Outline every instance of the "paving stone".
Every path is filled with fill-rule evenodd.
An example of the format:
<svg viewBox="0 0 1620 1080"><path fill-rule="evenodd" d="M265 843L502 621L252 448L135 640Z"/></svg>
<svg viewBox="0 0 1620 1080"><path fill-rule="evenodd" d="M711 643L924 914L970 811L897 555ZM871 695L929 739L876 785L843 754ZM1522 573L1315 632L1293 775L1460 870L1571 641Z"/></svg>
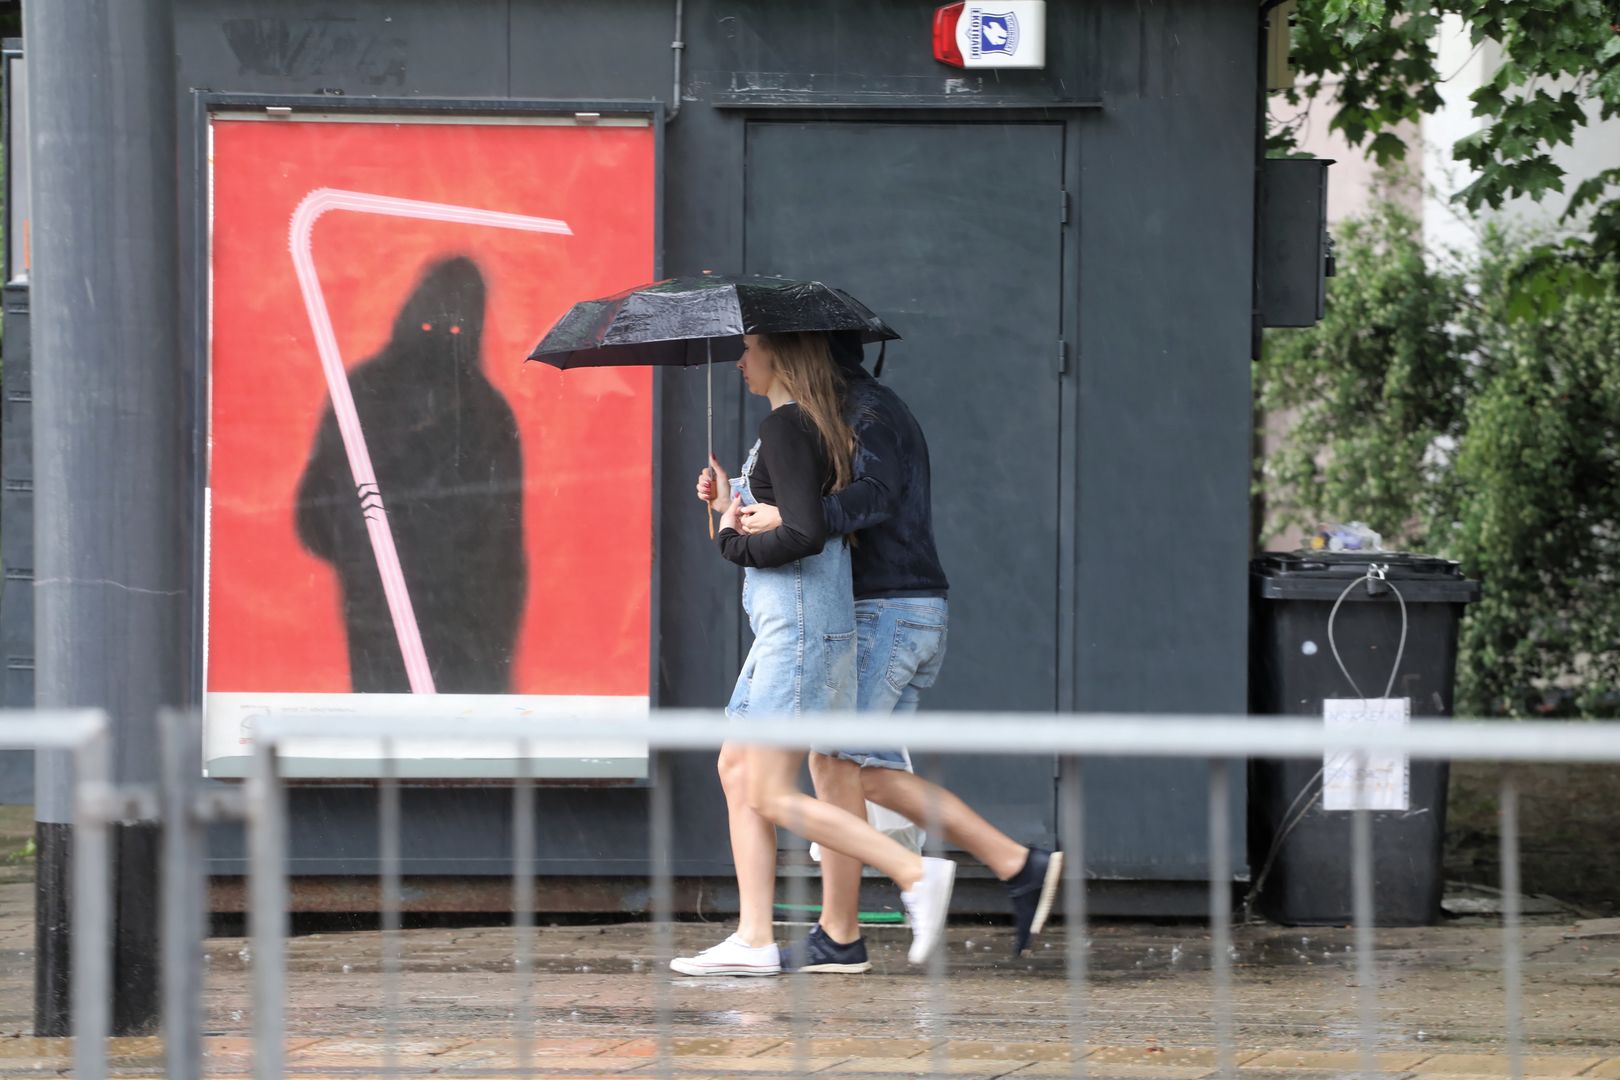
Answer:
<svg viewBox="0 0 1620 1080"><path fill-rule="evenodd" d="M205 1061L211 1066L224 1066L238 1059L251 1061L256 1053L255 1039L247 1036L206 1036L202 1041L202 1051ZM319 1037L290 1038L284 1042L283 1053L289 1056L320 1041Z"/></svg>
<svg viewBox="0 0 1620 1080"><path fill-rule="evenodd" d="M1086 1058L1088 1074L1113 1065L1138 1065L1158 1067L1215 1067L1219 1065L1219 1054L1214 1048L1200 1049L1166 1048L1155 1046L1132 1047L1128 1046L1101 1046L1094 1049ZM1259 1050L1233 1051L1233 1064L1239 1066L1259 1056Z"/></svg>
<svg viewBox="0 0 1620 1080"><path fill-rule="evenodd" d="M1090 1064L1089 1057L1086 1072L1087 1080L1107 1080L1114 1077L1123 1080L1201 1080L1216 1073L1215 1066L1125 1064L1106 1063ZM1027 1077L1073 1077L1073 1067L1070 1063L1050 1061L1030 1064L1012 1075L1020 1080Z"/></svg>
<svg viewBox="0 0 1620 1080"><path fill-rule="evenodd" d="M1017 1060L1026 1062L1045 1061L1073 1061L1075 1056L1071 1046L1066 1042L953 1041L947 1045L948 1056L953 1059L982 1060ZM1097 1048L1088 1046L1088 1053Z"/></svg>
<svg viewBox="0 0 1620 1080"><path fill-rule="evenodd" d="M621 1075L646 1065L645 1060L640 1058L610 1058L593 1055L570 1056L566 1055L555 1055L537 1059L536 1068L539 1075L547 1077L580 1073L611 1075ZM474 1075L482 1078L510 1071L511 1075L518 1075L515 1061L508 1059L492 1065L481 1063L435 1068L431 1075L455 1076L459 1074Z"/></svg>
<svg viewBox="0 0 1620 1080"><path fill-rule="evenodd" d="M41 1061L49 1059L72 1059L72 1040L65 1038L44 1038L22 1037L10 1039L0 1039L0 1062L8 1063L32 1059Z"/></svg>
<svg viewBox="0 0 1620 1080"><path fill-rule="evenodd" d="M108 1057L128 1057L145 1056L154 1054L161 1055L163 1051L163 1040L156 1036L135 1036L107 1038L105 1050Z"/></svg>
<svg viewBox="0 0 1620 1080"><path fill-rule="evenodd" d="M436 1056L453 1050L469 1041L465 1039L438 1040L404 1039L395 1044L391 1056L385 1040L378 1038L367 1039L355 1038L342 1039L327 1038L317 1040L288 1054L285 1060L289 1068L308 1070L360 1068L373 1069L383 1067L391 1060L402 1067L430 1069Z"/></svg>
<svg viewBox="0 0 1620 1080"><path fill-rule="evenodd" d="M675 1075L683 1077L694 1073L739 1076L785 1077L798 1076L797 1059L791 1057L741 1056L737 1057L681 1057L673 1062ZM848 1059L838 1056L810 1057L805 1063L805 1073L816 1073L837 1065ZM633 1075L656 1075L659 1066L656 1061L639 1060Z"/></svg>
<svg viewBox="0 0 1620 1080"><path fill-rule="evenodd" d="M1418 1076L1463 1074L1471 1076L1504 1077L1509 1075L1509 1060L1505 1054L1436 1054L1417 1065L1413 1070ZM1578 1076L1602 1061L1598 1056L1567 1057L1535 1056L1522 1059L1523 1075L1527 1078L1536 1077L1557 1078Z"/></svg>
<svg viewBox="0 0 1620 1080"><path fill-rule="evenodd" d="M890 1078L903 1076L932 1077L939 1075L930 1056L906 1059L863 1059L851 1058L814 1073L818 1076L847 1078L861 1076ZM1030 1062L1022 1060L949 1059L945 1063L944 1075L954 1078L978 1078L984 1080L1020 1073Z"/></svg>
<svg viewBox="0 0 1620 1080"><path fill-rule="evenodd" d="M537 1077L567 1077L572 1080L585 1077L600 1076L622 1077L641 1062L611 1061L591 1057L582 1059L570 1058L553 1058L537 1064L537 1072L524 1074L499 1068L460 1066L406 1074L440 1077L459 1077L468 1080L533 1080ZM289 1070L286 1080L306 1080L306 1074ZM349 1076L364 1075L375 1080L376 1072L357 1071L349 1072Z"/></svg>
<svg viewBox="0 0 1620 1080"><path fill-rule="evenodd" d="M488 1062L490 1068L498 1068L509 1062L515 1067L517 1047L513 1040L504 1039L475 1039L433 1055L432 1060L442 1065L473 1062ZM622 1038L537 1038L530 1043L530 1051L535 1058L582 1057L606 1054L629 1041Z"/></svg>
<svg viewBox="0 0 1620 1080"><path fill-rule="evenodd" d="M833 1039L811 1038L809 1050L812 1057L848 1057L864 1059L907 1058L925 1054L933 1044L927 1040L875 1038L855 1038ZM775 1047L764 1052L761 1056L772 1057L793 1056L796 1052L793 1040L785 1040Z"/></svg>
<svg viewBox="0 0 1620 1080"><path fill-rule="evenodd" d="M1346 1070L1352 1072L1359 1072L1361 1060L1359 1051L1271 1051L1249 1059L1241 1066L1247 1074L1250 1070L1269 1069L1306 1069L1326 1071ZM1418 1063L1433 1055L1426 1052L1384 1053L1374 1055L1379 1071L1398 1073L1412 1071Z"/></svg>
<svg viewBox="0 0 1620 1080"><path fill-rule="evenodd" d="M1252 1068L1244 1068L1240 1074L1243 1080L1361 1080L1362 1073L1356 1068L1348 1069ZM1410 1080L1416 1075L1408 1072L1381 1070L1373 1075L1381 1080Z"/></svg>
<svg viewBox="0 0 1620 1080"><path fill-rule="evenodd" d="M671 1040L673 1055L680 1056L721 1057L732 1058L751 1058L783 1046L784 1040L779 1037L744 1037L710 1038L677 1037Z"/></svg>

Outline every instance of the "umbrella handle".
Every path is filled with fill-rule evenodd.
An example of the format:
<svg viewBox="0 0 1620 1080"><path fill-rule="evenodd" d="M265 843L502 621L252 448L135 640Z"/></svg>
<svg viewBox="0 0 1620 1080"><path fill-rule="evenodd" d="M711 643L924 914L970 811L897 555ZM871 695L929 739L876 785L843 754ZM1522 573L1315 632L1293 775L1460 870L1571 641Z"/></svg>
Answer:
<svg viewBox="0 0 1620 1080"><path fill-rule="evenodd" d="M708 462L714 461L713 435L714 427L713 392L712 338L705 338L707 402ZM713 508L711 503L705 506L709 530L709 537L712 541L716 537ZM718 495L717 486L712 493ZM705 468L708 469L713 467L706 463ZM714 481L717 485L717 476Z"/></svg>

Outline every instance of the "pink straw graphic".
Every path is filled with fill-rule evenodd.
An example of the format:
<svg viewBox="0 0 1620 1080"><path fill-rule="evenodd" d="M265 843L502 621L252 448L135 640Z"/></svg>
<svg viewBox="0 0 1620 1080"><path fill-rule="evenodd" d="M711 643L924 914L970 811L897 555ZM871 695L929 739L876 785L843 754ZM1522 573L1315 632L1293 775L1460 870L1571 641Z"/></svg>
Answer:
<svg viewBox="0 0 1620 1080"><path fill-rule="evenodd" d="M323 214L336 210L568 236L573 232L564 221L439 203L326 188L311 190L293 213L290 234L290 252L314 335L337 421L413 694L433 694L435 688L384 505L312 257L312 228Z"/></svg>

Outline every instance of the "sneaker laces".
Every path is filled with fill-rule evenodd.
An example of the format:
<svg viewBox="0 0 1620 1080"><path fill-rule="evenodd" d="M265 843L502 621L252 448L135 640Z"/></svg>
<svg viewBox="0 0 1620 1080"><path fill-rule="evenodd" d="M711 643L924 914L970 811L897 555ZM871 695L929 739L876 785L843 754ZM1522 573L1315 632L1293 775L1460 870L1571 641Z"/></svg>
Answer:
<svg viewBox="0 0 1620 1080"><path fill-rule="evenodd" d="M703 957L718 952L730 945L734 944L744 947L743 943L739 941L737 935L734 934L723 941L700 951L696 956Z"/></svg>
<svg viewBox="0 0 1620 1080"><path fill-rule="evenodd" d="M914 932L918 929L919 919L919 913L927 906L922 902L924 898L921 894L924 883L919 881L918 886L914 889L901 895L907 914L907 924Z"/></svg>

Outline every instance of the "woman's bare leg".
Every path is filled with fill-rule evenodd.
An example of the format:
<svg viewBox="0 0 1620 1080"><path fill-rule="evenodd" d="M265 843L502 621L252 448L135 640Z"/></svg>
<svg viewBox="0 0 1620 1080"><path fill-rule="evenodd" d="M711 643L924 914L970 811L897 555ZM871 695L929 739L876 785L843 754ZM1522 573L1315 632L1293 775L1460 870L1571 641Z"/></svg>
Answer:
<svg viewBox="0 0 1620 1080"><path fill-rule="evenodd" d="M759 947L773 943L773 916L777 855L776 827L755 811L749 803L748 749L728 742L721 749L718 767L727 802L729 829L739 896L739 916L738 935L748 946Z"/></svg>
<svg viewBox="0 0 1620 1080"><path fill-rule="evenodd" d="M825 848L876 868L905 890L910 890L922 880L924 869L922 858L873 828L865 819L805 794L797 787L798 773L808 751L755 746L746 750L746 766L749 803L763 818Z"/></svg>
<svg viewBox="0 0 1620 1080"><path fill-rule="evenodd" d="M859 769L865 799L901 814L926 830L932 820L938 820L948 841L974 855L1002 881L1007 881L1023 869L1030 850L998 830L951 791L907 771L875 767Z"/></svg>

